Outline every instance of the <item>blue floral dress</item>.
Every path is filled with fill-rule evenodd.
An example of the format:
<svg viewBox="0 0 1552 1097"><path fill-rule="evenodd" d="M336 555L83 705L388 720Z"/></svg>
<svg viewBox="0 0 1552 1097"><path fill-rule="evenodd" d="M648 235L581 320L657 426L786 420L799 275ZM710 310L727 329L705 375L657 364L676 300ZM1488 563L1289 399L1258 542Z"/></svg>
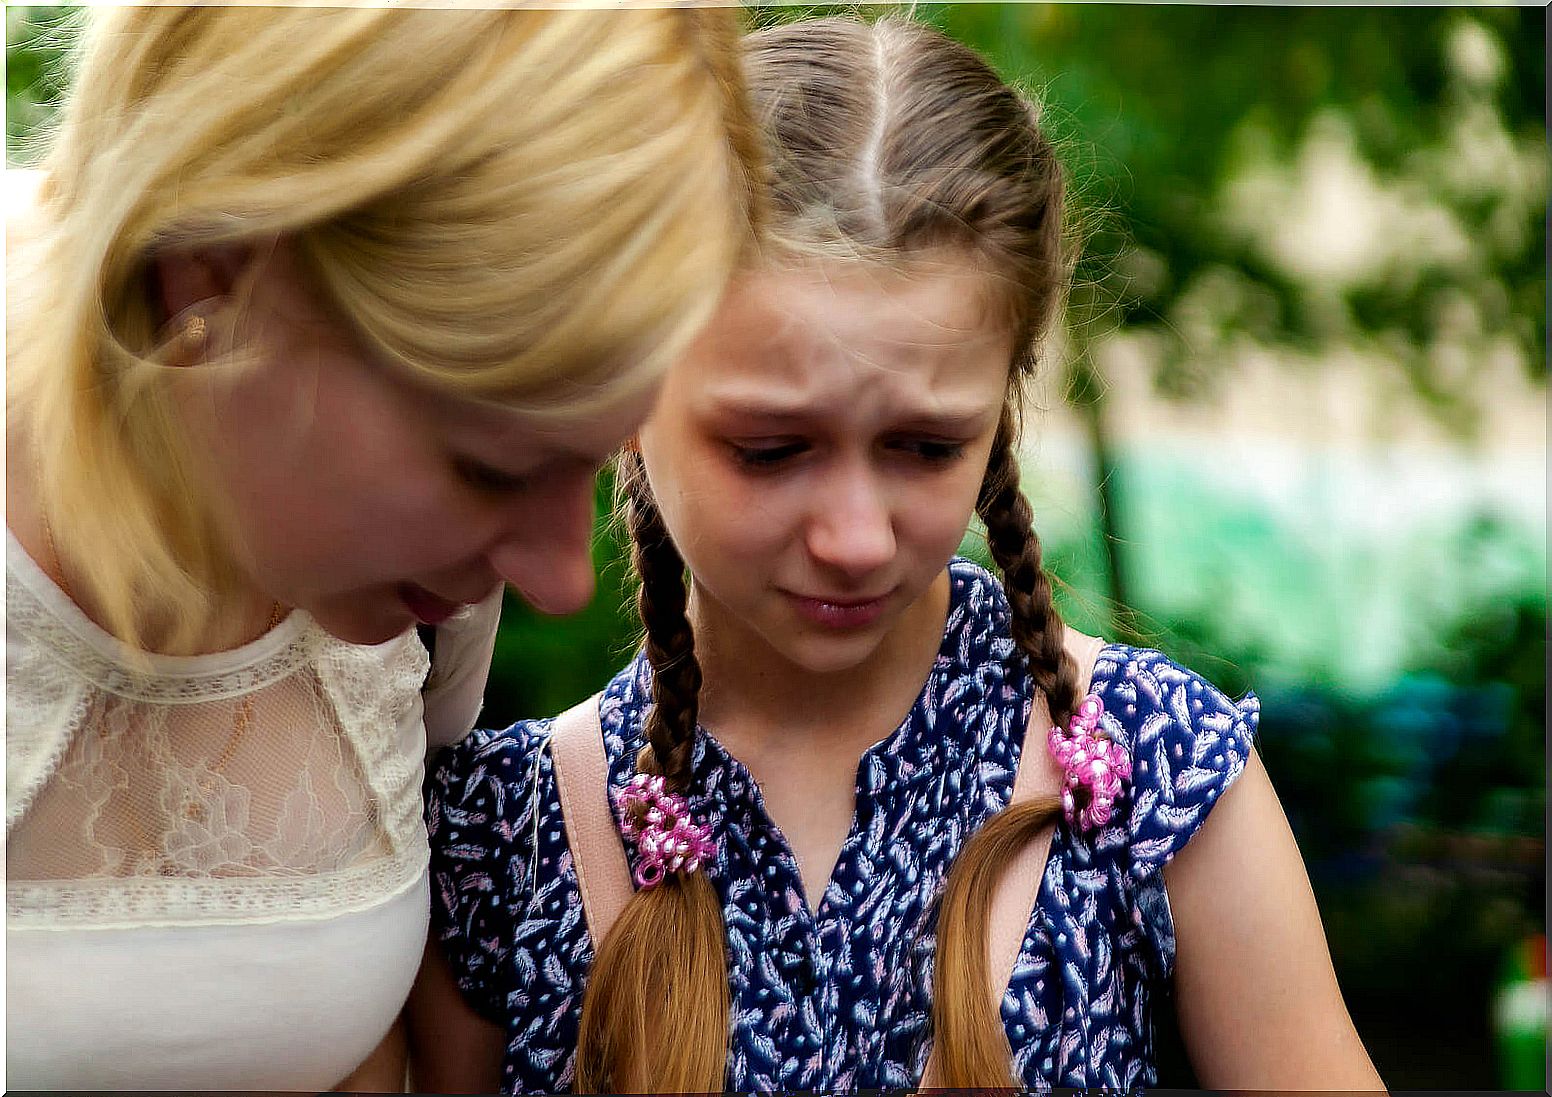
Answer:
<svg viewBox="0 0 1552 1097"><path fill-rule="evenodd" d="M692 809L720 843L711 877L722 900L727 931L731 1004L727 1089L735 1091L841 1091L911 1087L920 1079L928 1055L935 898L965 838L1009 801L1032 700L1028 667L1009 636L1009 608L997 579L970 561L951 562L951 602L939 655L915 706L898 730L865 752L857 769L855 818L816 914L805 901L795 860L748 771L705 732L694 745ZM1161 869L1189 840L1245 764L1259 715L1253 695L1237 703L1157 652L1111 644L1101 652L1092 683L1105 705L1104 727L1133 753L1131 791L1109 824L1085 835L1060 826L1053 838L1038 901L1001 1009L1019 1077L1031 1088L1153 1085L1152 1012L1155 993L1173 977L1174 935ZM433 852L433 923L459 986L473 1007L508 1033L502 1085L510 1093L569 1090L583 992L592 955L546 742L550 720L473 734L443 754L428 781L428 820ZM640 656L609 683L600 708L613 785L627 781L650 701L650 669Z"/></svg>

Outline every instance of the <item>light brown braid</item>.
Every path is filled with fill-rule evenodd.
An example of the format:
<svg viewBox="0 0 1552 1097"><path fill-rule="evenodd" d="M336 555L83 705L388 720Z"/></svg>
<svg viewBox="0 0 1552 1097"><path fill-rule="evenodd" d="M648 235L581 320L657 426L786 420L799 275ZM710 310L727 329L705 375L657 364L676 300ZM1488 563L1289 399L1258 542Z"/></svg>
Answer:
<svg viewBox="0 0 1552 1097"><path fill-rule="evenodd" d="M988 995L989 973L985 934L998 881L1019 852L1060 817L1060 802L1053 796L1018 803L996 814L977 830L954 860L939 908L932 1009L934 1038L941 1050L942 1086L953 1088L1021 1087L1011 1070L1011 1052L998 1010ZM1032 510L1019 489L1014 402L1011 396L1003 412L976 508L987 528L988 544L1001 572L1011 609L1011 635L1028 661L1034 687L1045 694L1053 722L1064 724L1078 705L1077 669L1062 645L1063 625L1053 605L1051 583L1041 567L1041 546L1032 526ZM1041 728L1031 728L1022 750L1042 750Z"/></svg>
<svg viewBox="0 0 1552 1097"><path fill-rule="evenodd" d="M1015 445L1016 419L1011 399L1003 412L975 510L986 526L988 547L1001 573L1012 613L1012 637L1029 660L1030 671L1038 688L1046 694L1054 724L1064 726L1079 702L1076 667L1063 648L1064 626L1053 604L1051 580L1042 568L1042 546L1034 530L1032 509L1020 490Z"/></svg>
<svg viewBox="0 0 1552 1097"><path fill-rule="evenodd" d="M691 754L698 714L698 696L703 677L695 652L693 632L686 615L687 595L684 563L666 531L640 465L641 457L633 453L627 457L638 466L628 475L626 493L634 566L641 581L637 599L638 614L646 627L646 654L653 671L653 706L646 719L647 744L636 764L642 772L662 773L670 790L683 793L689 785Z"/></svg>
<svg viewBox="0 0 1552 1097"><path fill-rule="evenodd" d="M575 1092L717 1092L723 1089L727 1051L729 996L724 922L720 900L704 870L671 874L657 887L637 891L597 951L584 998L576 1059ZM688 617L684 564L663 525L638 452L622 454L617 473L633 543L633 561L642 584L636 604L647 631L645 651L653 672L653 706L646 719L647 742L636 758L639 772L661 773L672 790L689 791L701 676Z"/></svg>

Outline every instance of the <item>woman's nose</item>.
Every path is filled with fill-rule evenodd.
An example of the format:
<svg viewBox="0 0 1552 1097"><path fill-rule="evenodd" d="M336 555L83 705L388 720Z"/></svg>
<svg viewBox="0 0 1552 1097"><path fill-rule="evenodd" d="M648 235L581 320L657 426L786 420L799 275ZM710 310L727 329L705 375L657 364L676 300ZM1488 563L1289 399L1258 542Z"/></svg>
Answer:
<svg viewBox="0 0 1552 1097"><path fill-rule="evenodd" d="M490 565L507 582L511 584L536 611L554 616L578 612L591 600L595 581L591 550L594 515L594 475L568 474L516 507L501 539L487 552Z"/></svg>

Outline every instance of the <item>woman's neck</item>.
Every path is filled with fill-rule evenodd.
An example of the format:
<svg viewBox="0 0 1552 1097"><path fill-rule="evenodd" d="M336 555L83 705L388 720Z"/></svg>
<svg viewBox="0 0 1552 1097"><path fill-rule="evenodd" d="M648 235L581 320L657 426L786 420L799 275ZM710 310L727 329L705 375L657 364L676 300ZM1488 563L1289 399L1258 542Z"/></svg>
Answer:
<svg viewBox="0 0 1552 1097"><path fill-rule="evenodd" d="M102 604L95 596L88 556L78 551L68 538L57 536L40 502L38 486L38 461L23 429L11 429L7 439L6 498L6 524L20 546L52 582L89 620L111 634L116 633ZM148 652L185 655L206 654L233 649L260 637L276 624L280 615L274 601L256 591L230 593L220 599L221 609L212 617L216 624L189 649L171 649L170 641L177 631L177 618L170 610L147 607L137 620L141 647Z"/></svg>

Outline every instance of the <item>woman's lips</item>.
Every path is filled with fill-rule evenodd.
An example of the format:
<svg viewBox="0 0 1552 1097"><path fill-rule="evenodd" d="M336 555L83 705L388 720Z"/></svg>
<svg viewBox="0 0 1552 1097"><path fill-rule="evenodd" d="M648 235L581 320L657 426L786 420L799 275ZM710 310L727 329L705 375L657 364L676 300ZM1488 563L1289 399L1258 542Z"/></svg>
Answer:
<svg viewBox="0 0 1552 1097"><path fill-rule="evenodd" d="M463 603L444 599L413 583L400 583L398 592L404 605L421 623L434 626L443 623L464 607Z"/></svg>
<svg viewBox="0 0 1552 1097"><path fill-rule="evenodd" d="M866 599L849 598L845 599L823 596L813 597L784 591L801 616L824 627L839 630L862 628L875 623L884 612L888 599L888 594Z"/></svg>

